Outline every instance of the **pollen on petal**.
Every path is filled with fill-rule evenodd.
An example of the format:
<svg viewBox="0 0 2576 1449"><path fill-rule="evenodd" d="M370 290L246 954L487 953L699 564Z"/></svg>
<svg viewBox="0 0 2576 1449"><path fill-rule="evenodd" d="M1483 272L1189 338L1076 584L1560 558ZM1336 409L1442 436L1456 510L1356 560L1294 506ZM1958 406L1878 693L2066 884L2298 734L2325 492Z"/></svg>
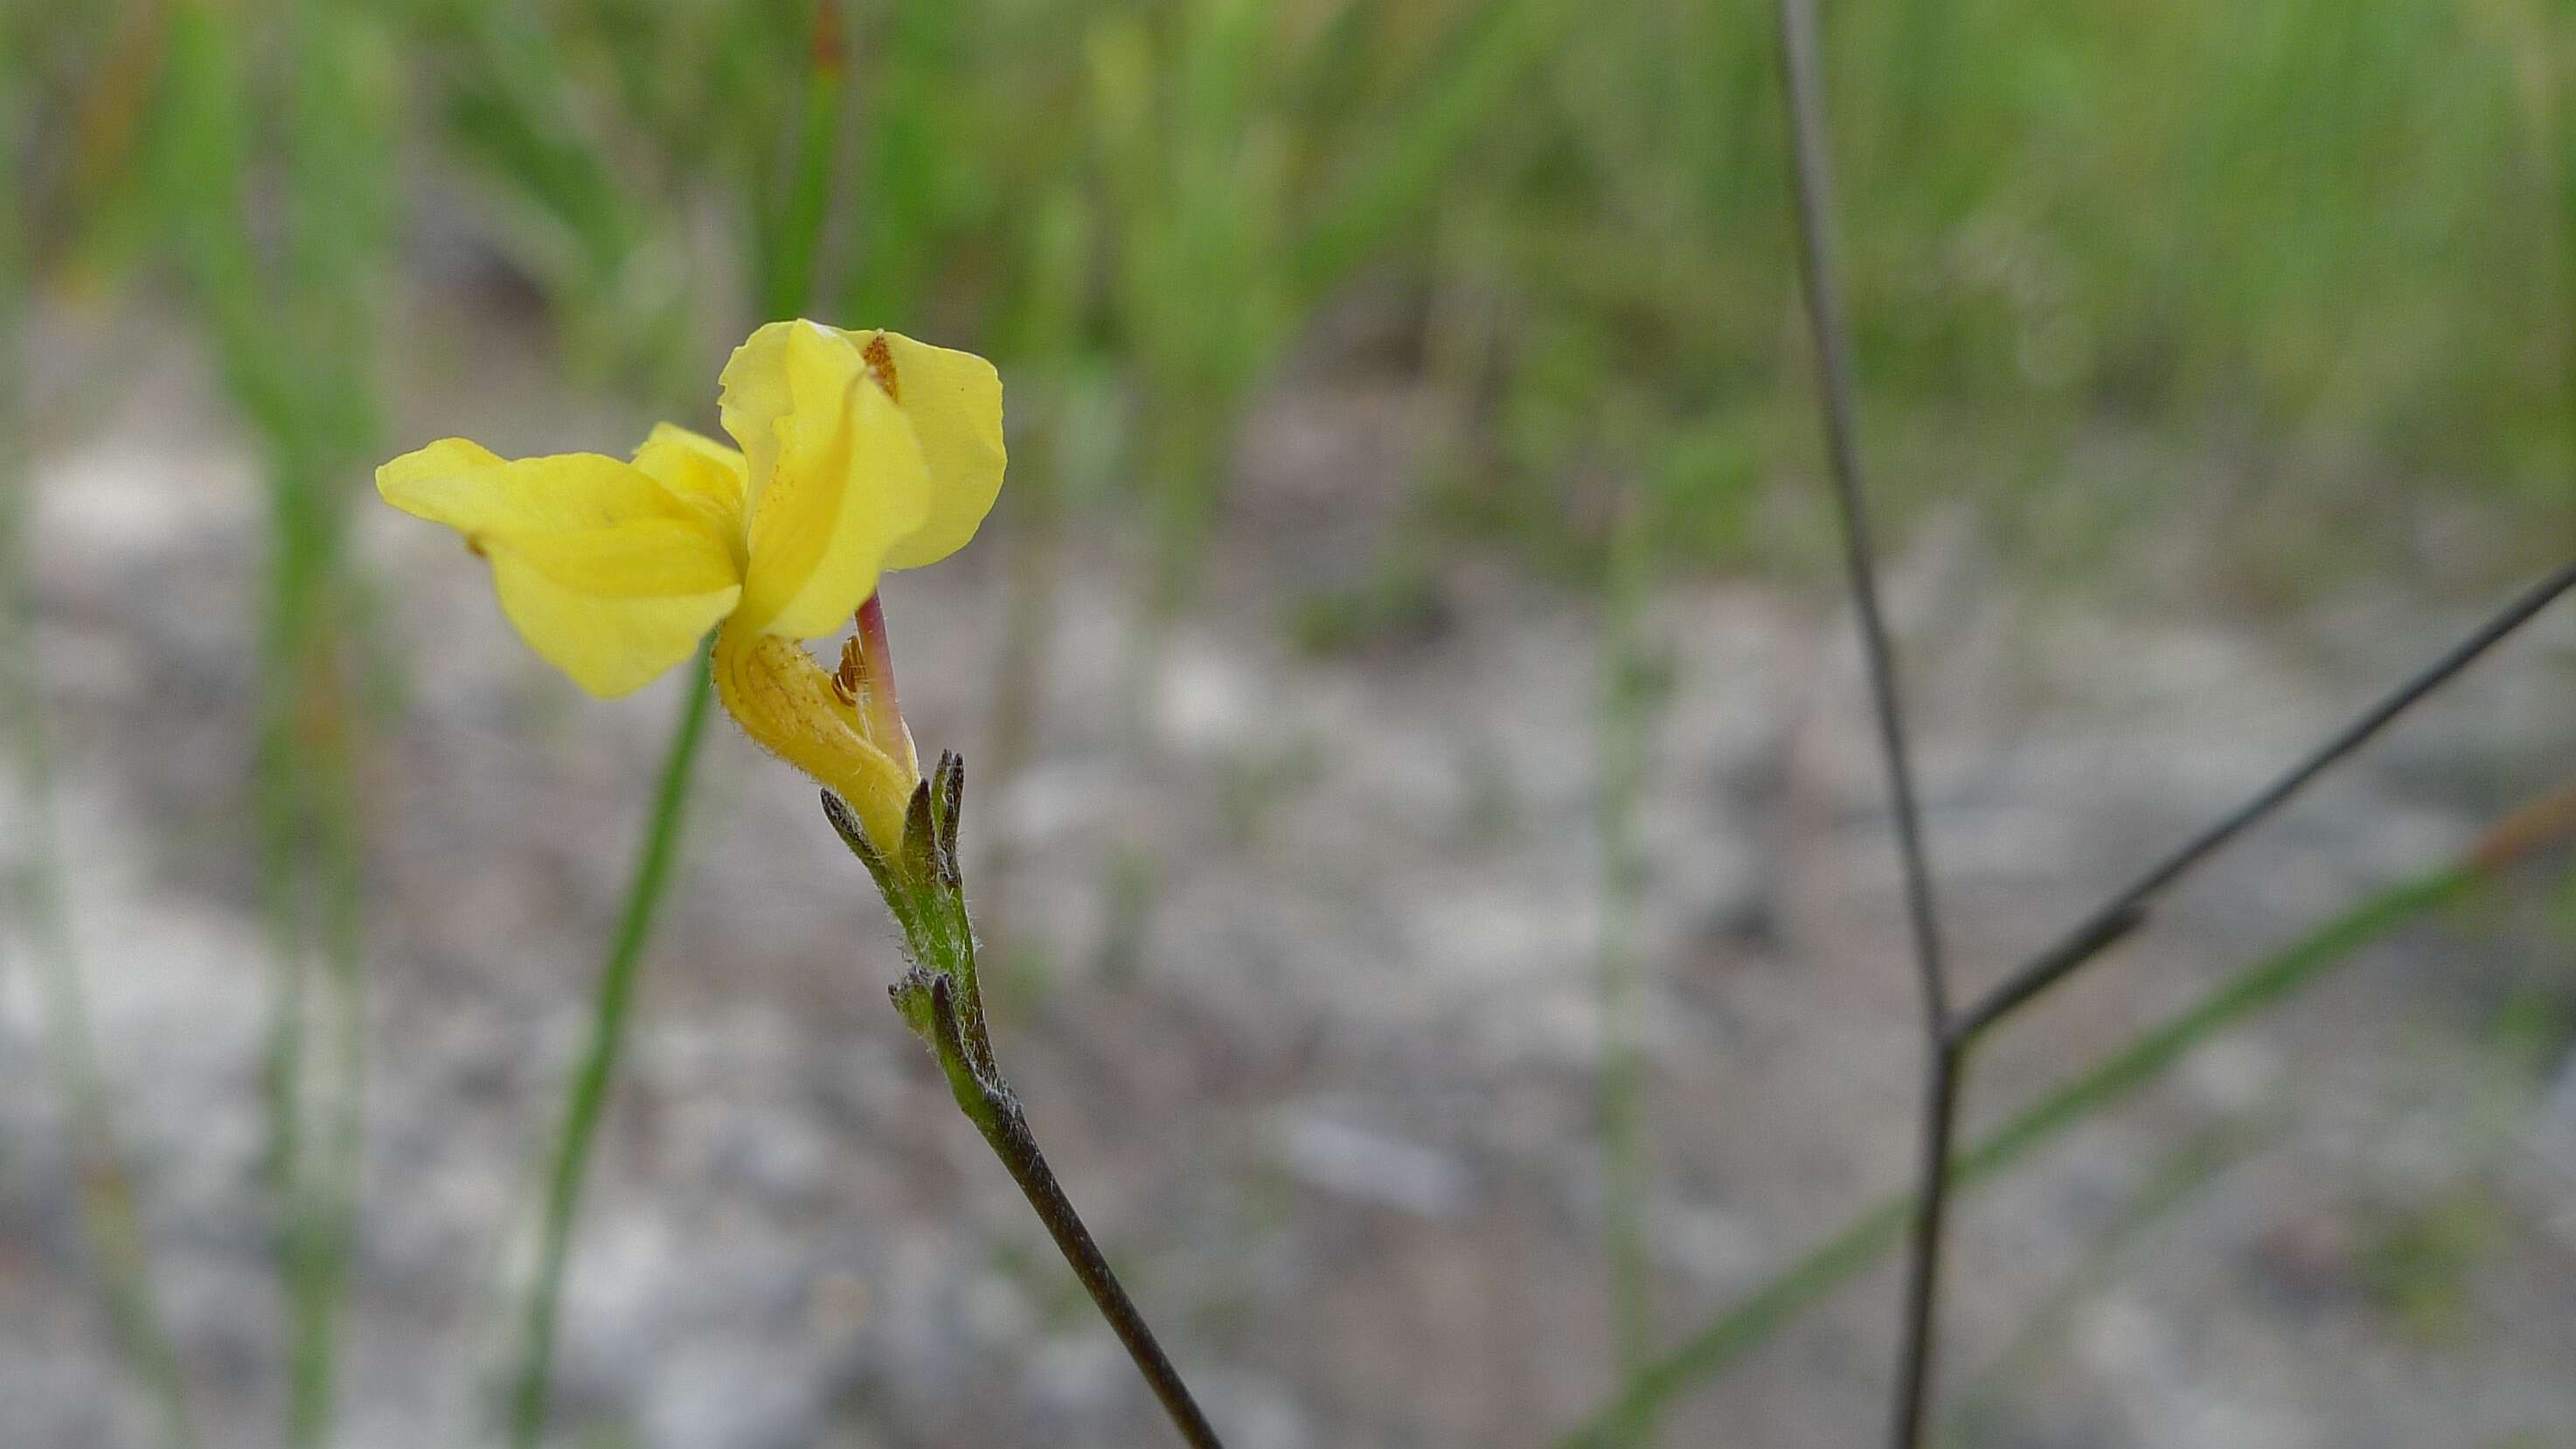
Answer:
<svg viewBox="0 0 2576 1449"><path fill-rule="evenodd" d="M870 339L862 350L862 355L868 371L890 400L900 404L902 400L899 379L891 348L885 333L881 331L871 335Z"/></svg>

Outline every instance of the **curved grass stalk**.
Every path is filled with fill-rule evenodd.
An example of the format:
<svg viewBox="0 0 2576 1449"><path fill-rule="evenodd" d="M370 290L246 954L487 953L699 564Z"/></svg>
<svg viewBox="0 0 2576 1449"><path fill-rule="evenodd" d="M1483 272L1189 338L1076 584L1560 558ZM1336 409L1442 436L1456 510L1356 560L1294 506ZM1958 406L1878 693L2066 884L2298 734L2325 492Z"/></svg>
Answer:
<svg viewBox="0 0 2576 1449"><path fill-rule="evenodd" d="M703 651L693 671L660 773L656 794L618 925L602 971L588 1039L568 1090L563 1124L548 1175L536 1271L528 1295L523 1339L509 1404L509 1441L520 1449L533 1449L542 1431L547 1407L561 1287L595 1132L626 1031L637 971L662 898L667 894L695 764L703 739L712 695Z"/></svg>
<svg viewBox="0 0 2576 1449"><path fill-rule="evenodd" d="M283 783L293 813L316 837L308 859L279 862L303 878L309 899L288 906L310 916L322 999L309 996L314 982L300 950L287 961L292 990L281 994L275 1100L281 1111L280 1140L293 1150L277 1164L286 1209L281 1254L291 1309L289 1443L314 1447L328 1441L334 1412L342 1314L351 1274L363 1161L368 1036L360 818L345 686L338 683L330 654L320 654L302 687L325 706L281 737L296 749L299 765ZM306 1012L318 1017L325 1059L314 1063L302 1050Z"/></svg>
<svg viewBox="0 0 2576 1449"><path fill-rule="evenodd" d="M151 1256L99 1054L83 973L72 934L59 863L49 780L50 752L26 648L28 616L14 607L4 628L17 646L7 667L20 779L20 853L5 896L19 922L40 999L45 1060L65 1104L76 1164L77 1195L83 1234L96 1263L113 1339L130 1372L154 1401L168 1442L183 1449L196 1443L180 1358L158 1315ZM15 576L20 555L12 547L6 560Z"/></svg>
<svg viewBox="0 0 2576 1449"><path fill-rule="evenodd" d="M261 652L263 697L255 777L265 912L272 945L272 1021L266 1065L271 1134L268 1170L278 1210L277 1261L289 1326L286 1443L308 1449L328 1439L334 1412L341 1309L346 1295L360 1188L367 1036L362 833L357 765L360 725L346 676L352 639L342 623L353 589L335 483L368 448L375 419L364 368L348 365L371 349L388 211L384 188L390 117L381 94L354 84L374 39L366 16L304 0L286 27L296 47L282 139L285 265L267 263L249 235L253 134L245 19L201 0L173 11L161 172L178 248L231 394L267 445L271 542Z"/></svg>
<svg viewBox="0 0 2576 1449"><path fill-rule="evenodd" d="M2511 860L2562 835L2576 820L2562 799L2535 808L2556 809L2547 832L2529 828L2530 812L2501 824L2466 860L2382 891L2237 974L2191 1008L2151 1029L1971 1144L1949 1160L1948 1177L1954 1189L1980 1185L2147 1085L2199 1043L2245 1017L2308 987L2367 947L2438 910L2472 899ZM1916 1207L1911 1192L1891 1195L1759 1287L1670 1353L1626 1382L1610 1402L1558 1441L1560 1449L1592 1449L1617 1442L1618 1429L1638 1412L1663 1406L1731 1366L1876 1262L1904 1238Z"/></svg>
<svg viewBox="0 0 2576 1449"><path fill-rule="evenodd" d="M0 701L10 719L19 799L18 858L1 886L19 924L40 999L44 1056L64 1103L76 1161L78 1202L84 1237L95 1260L113 1338L128 1369L156 1404L168 1443L183 1449L196 1443L179 1355L158 1314L151 1258L100 1058L62 876L52 788L54 763L38 680L24 515L29 496L21 449L0 453ZM24 297L24 233L15 187L0 187L0 437L23 439L27 432L16 363ZM16 72L0 54L0 157L13 155Z"/></svg>
<svg viewBox="0 0 2576 1449"><path fill-rule="evenodd" d="M1010 493L1011 546L1000 645L996 651L985 771L993 797L1004 799L1036 754L1044 733L1049 635L1062 585L1066 486L1073 468L1068 440L1078 384L1068 360L1074 355L1085 278L1096 248L1096 219L1069 183L1050 196L1031 231L1029 279L1014 351L1054 363L1056 375L1041 386L1034 414L1025 407ZM1018 863L1015 844L1005 831L984 847L981 904L988 938L1008 955L1015 947L1009 903Z"/></svg>
<svg viewBox="0 0 2576 1449"><path fill-rule="evenodd" d="M1645 871L1634 820L1646 773L1647 738L1653 706L1639 618L1647 590L1649 542L1636 499L1628 499L1610 545L1602 640L1602 686L1597 797L1600 844L1602 926L1597 967L1602 1057L1599 1086L1604 1216L1615 1363L1622 1377L1644 1371L1653 1354L1652 1274L1648 1222L1650 1187L1643 1057L1643 969L1631 925L1640 906ZM1641 1406L1619 1429L1618 1442L1631 1445L1651 1442L1653 1406Z"/></svg>
<svg viewBox="0 0 2576 1449"><path fill-rule="evenodd" d="M591 1030L567 1090L562 1128L550 1163L540 1221L537 1263L526 1301L523 1331L506 1410L509 1442L518 1449L534 1449L542 1434L547 1413L562 1288L596 1131L626 1032L637 975L661 900L667 894L712 694L704 650L700 652L661 768L655 799L594 1002ZM791 317L809 302L822 233L830 213L830 179L844 105L845 62L839 0L815 0L806 37L806 84L787 186L756 230L749 285L771 318Z"/></svg>
<svg viewBox="0 0 2576 1449"><path fill-rule="evenodd" d="M2254 1155L2266 1133L2258 1124L2229 1121L2202 1131L2157 1166L2105 1233L2043 1298L1993 1361L1961 1392L1938 1442L1960 1449L1985 1439L1978 1429L1996 1419L2013 1389L2035 1378L2051 1351L2069 1341L2080 1309L2132 1272L2155 1233L2171 1215L2193 1202L2226 1173Z"/></svg>

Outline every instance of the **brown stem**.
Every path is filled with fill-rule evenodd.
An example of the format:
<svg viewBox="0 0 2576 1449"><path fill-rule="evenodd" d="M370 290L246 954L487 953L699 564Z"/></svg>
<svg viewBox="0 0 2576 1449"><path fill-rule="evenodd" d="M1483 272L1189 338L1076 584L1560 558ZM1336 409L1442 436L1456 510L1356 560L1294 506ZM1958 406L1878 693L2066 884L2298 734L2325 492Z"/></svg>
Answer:
<svg viewBox="0 0 2576 1449"><path fill-rule="evenodd" d="M916 986L927 991L932 1041L958 1101L1022 1191L1071 1268L1124 1346L1183 1440L1192 1449L1222 1449L1221 1441L1067 1196L1036 1143L1017 1098L989 1064L978 1064L959 1014L952 978L939 974Z"/></svg>

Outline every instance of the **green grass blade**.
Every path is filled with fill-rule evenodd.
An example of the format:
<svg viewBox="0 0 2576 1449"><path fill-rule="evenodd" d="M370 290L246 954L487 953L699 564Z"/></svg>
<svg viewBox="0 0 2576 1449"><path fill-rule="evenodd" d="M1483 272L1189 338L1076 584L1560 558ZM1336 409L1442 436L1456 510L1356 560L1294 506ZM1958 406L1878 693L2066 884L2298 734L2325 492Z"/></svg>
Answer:
<svg viewBox="0 0 2576 1449"><path fill-rule="evenodd" d="M46 1063L65 1102L77 1169L82 1230L98 1271L113 1340L128 1369L157 1406L167 1442L185 1449L196 1442L179 1355L158 1314L150 1253L99 1053L63 880L53 798L54 762L39 681L26 514L31 500L22 447L0 450L0 709L9 716L21 825L4 891L37 983ZM18 369L28 275L29 239L19 186L0 186L0 438L25 439L26 415ZM15 158L20 77L10 55L0 50L0 158Z"/></svg>
<svg viewBox="0 0 2576 1449"><path fill-rule="evenodd" d="M1655 711L1641 617L1649 590L1649 541L1642 511L1628 498L1609 550L1603 621L1597 795L1603 916L1597 969L1601 1030L1600 1106L1605 1238L1615 1361L1622 1377L1643 1372L1653 1358L1652 1271L1648 1212L1651 1182L1646 1120L1647 1092L1643 1051L1645 970L1632 932L1646 875L1635 817L1648 770L1648 740ZM1649 1443L1653 1428L1651 1406L1643 1406L1619 1426L1618 1444Z"/></svg>
<svg viewBox="0 0 2576 1449"><path fill-rule="evenodd" d="M957 87L973 55L960 33L969 7L942 5L903 5L887 11L869 72L857 163L856 237L842 268L836 299L845 325L906 327L918 322L916 315L958 223L951 194L960 175L973 175L993 159L976 153L970 136L958 124Z"/></svg>
<svg viewBox="0 0 2576 1449"><path fill-rule="evenodd" d="M527 1301L524 1336L509 1407L511 1443L518 1449L535 1449L546 1415L560 1293L581 1192L598 1123L626 1031L638 969L660 905L668 891L695 763L703 740L712 695L703 651L694 669L660 774L656 795L613 941L604 963L589 1036L567 1092L564 1119L542 1206L538 1263Z"/></svg>
<svg viewBox="0 0 2576 1449"><path fill-rule="evenodd" d="M2488 877L2476 868L2457 865L2383 891L2231 979L2191 1008L2143 1035L1970 1145L1951 1162L1951 1181L1960 1188L1980 1184L2153 1080L2193 1047L2220 1030L2312 983L2368 945L2425 915L2470 896ZM1727 1368L1876 1261L1899 1241L1912 1210L1912 1193L1886 1198L1625 1385L1613 1401L1559 1441L1561 1449L1606 1445L1630 1416L1662 1406Z"/></svg>
<svg viewBox="0 0 2576 1449"><path fill-rule="evenodd" d="M528 204L559 227L589 287L604 291L614 286L640 242L642 228L618 178L588 137L542 17L533 8L502 0L457 0L438 8L441 30L459 42L469 61L445 103L452 140Z"/></svg>
<svg viewBox="0 0 2576 1449"><path fill-rule="evenodd" d="M1434 75L1407 90L1403 112L1366 133L1365 162L1341 183L1320 217L1294 245L1289 264L1298 295L1310 297L1344 277L1436 191L1453 157L1544 58L1562 20L1573 8L1560 0L1503 0L1473 9Z"/></svg>
<svg viewBox="0 0 2576 1449"><path fill-rule="evenodd" d="M13 717L22 831L1 898L16 918L38 989L45 1063L67 1107L67 1130L73 1142L82 1233L96 1266L113 1341L129 1372L156 1406L167 1443L184 1448L197 1443L180 1356L158 1313L152 1258L98 1050L81 961L73 938L59 863L49 780L49 748L25 641L27 620L14 601L5 626L13 645L5 662L7 705ZM0 565L18 578L23 557L12 538L0 544Z"/></svg>
<svg viewBox="0 0 2576 1449"><path fill-rule="evenodd" d="M830 181L846 86L837 0L817 0L794 162L777 223L761 241L759 294L764 305L763 321L803 316L813 296L814 275L830 197Z"/></svg>
<svg viewBox="0 0 2576 1449"><path fill-rule="evenodd" d="M2069 1341L2079 1308L2098 1297L2128 1272L2155 1228L2254 1153L2264 1134L2246 1123L2228 1122L2205 1130L2157 1165L2115 1222L2034 1308L1993 1363L1959 1392L1943 1442L1965 1445L1976 1427L1997 1418L2011 1389L2035 1377L2051 1349Z"/></svg>
<svg viewBox="0 0 2576 1449"><path fill-rule="evenodd" d="M262 633L262 707L256 782L264 896L273 953L272 1020L266 1067L272 1138L268 1168L278 1207L278 1269L288 1314L287 1443L307 1449L328 1439L334 1412L341 1306L346 1294L359 1199L367 1036L361 831L355 759L361 725L348 684L353 583L342 543L346 479L372 444L376 414L365 359L372 350L388 228L396 68L365 10L302 0L282 33L292 43L273 196L284 222L282 264L271 266L252 237L252 201L259 173L246 18L209 3L183 4L174 15L158 156L171 208L172 236L231 393L260 435L267 455L271 543Z"/></svg>

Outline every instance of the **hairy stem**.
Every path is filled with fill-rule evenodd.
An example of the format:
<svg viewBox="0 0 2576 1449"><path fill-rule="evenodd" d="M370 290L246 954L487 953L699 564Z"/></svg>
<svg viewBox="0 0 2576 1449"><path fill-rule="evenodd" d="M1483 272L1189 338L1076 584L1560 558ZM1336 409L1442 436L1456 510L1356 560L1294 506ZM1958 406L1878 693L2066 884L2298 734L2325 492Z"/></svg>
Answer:
<svg viewBox="0 0 2576 1449"><path fill-rule="evenodd" d="M1120 1340L1185 1443L1196 1449L1219 1449L1216 1433L1043 1158L1016 1097L1000 1074L977 981L974 936L964 897L957 845L963 794L963 765L957 754L943 754L930 780L916 786L899 843L891 853L870 837L844 801L827 790L821 798L826 818L871 875L905 936L913 967L889 992L898 1013L934 1053L958 1106L980 1132L1035 1210L1074 1273Z"/></svg>
<svg viewBox="0 0 2576 1449"><path fill-rule="evenodd" d="M1039 1149L1018 1101L990 1062L989 1045L975 1043L973 1030L960 1022L951 977L937 976L928 981L932 1043L958 1103L1022 1191L1077 1278L1121 1342L1184 1442L1194 1449L1221 1449L1220 1440L1143 1316L1125 1290Z"/></svg>

